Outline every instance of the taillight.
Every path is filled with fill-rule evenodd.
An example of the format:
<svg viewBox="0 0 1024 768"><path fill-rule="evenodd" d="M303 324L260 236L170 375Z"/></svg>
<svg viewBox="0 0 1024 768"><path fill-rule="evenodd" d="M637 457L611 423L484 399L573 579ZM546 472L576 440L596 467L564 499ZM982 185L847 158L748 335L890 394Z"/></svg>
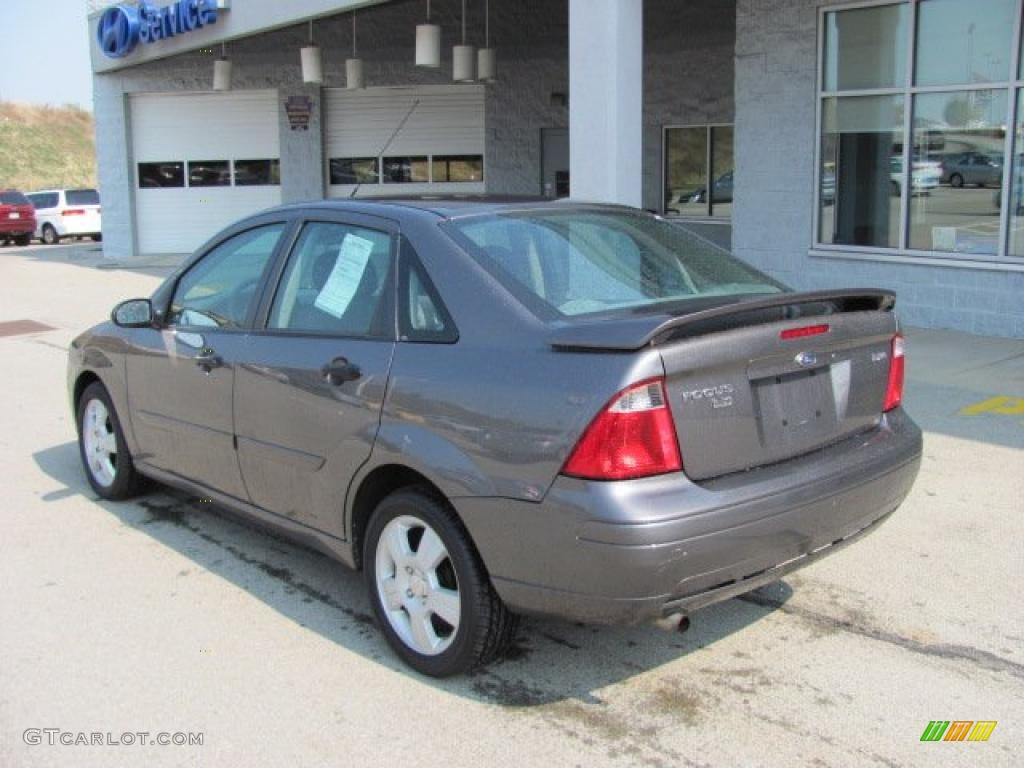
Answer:
<svg viewBox="0 0 1024 768"><path fill-rule="evenodd" d="M83 215L87 212L82 209L67 209L62 212L62 216L70 216Z"/></svg>
<svg viewBox="0 0 1024 768"><path fill-rule="evenodd" d="M903 394L905 370L904 341L902 334L898 334L892 339L889 374L883 410L887 412L893 410L901 404Z"/></svg>
<svg viewBox="0 0 1024 768"><path fill-rule="evenodd" d="M657 378L634 385L617 394L590 424L573 450L562 471L565 475L594 480L625 480L661 474L682 470L682 462L674 425L665 394L664 379Z"/></svg>

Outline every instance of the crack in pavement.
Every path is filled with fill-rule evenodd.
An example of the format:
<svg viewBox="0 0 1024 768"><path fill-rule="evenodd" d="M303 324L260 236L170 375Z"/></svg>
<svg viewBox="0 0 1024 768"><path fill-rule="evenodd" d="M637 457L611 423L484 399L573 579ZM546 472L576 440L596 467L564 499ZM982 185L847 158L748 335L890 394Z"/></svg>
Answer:
<svg viewBox="0 0 1024 768"><path fill-rule="evenodd" d="M793 615L820 626L840 629L856 635L892 645L917 654L949 660L970 662L991 671L1008 673L1015 677L1024 679L1024 665L974 647L949 643L923 643L886 630L857 624L840 618L829 616L755 593L747 593L736 598L741 601Z"/></svg>

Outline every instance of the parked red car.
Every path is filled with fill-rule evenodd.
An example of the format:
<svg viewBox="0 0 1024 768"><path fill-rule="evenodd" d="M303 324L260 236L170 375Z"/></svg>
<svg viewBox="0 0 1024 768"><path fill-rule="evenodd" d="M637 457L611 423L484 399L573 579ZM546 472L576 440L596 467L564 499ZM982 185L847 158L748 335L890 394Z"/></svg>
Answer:
<svg viewBox="0 0 1024 768"><path fill-rule="evenodd" d="M24 246L29 245L36 227L35 209L27 198L19 191L8 189L0 191L0 243L5 244L12 240L18 245Z"/></svg>

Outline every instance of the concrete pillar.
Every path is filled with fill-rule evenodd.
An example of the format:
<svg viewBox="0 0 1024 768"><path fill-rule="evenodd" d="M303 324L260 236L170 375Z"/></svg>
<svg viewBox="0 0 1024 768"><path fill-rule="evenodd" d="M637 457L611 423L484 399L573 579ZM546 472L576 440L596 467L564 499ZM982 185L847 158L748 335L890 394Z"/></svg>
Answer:
<svg viewBox="0 0 1024 768"><path fill-rule="evenodd" d="M325 176L322 125L322 105L323 91L319 85L295 85L279 89L279 109L281 177L281 194L283 203L289 203L323 199L325 192ZM286 107L289 97L310 98L311 112L307 128L292 129Z"/></svg>
<svg viewBox="0 0 1024 768"><path fill-rule="evenodd" d="M573 199L624 204L639 207L642 203L643 0L570 0L570 191Z"/></svg>
<svg viewBox="0 0 1024 768"><path fill-rule="evenodd" d="M131 148L131 132L129 103L118 75L97 75L93 79L98 185L101 196L102 210L103 252L106 258L123 259L137 255L135 235L134 172Z"/></svg>

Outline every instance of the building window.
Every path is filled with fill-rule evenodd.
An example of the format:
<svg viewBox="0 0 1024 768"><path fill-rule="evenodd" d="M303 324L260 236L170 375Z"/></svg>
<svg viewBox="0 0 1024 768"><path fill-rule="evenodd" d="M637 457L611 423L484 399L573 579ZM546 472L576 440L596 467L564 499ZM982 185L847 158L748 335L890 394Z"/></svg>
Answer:
<svg viewBox="0 0 1024 768"><path fill-rule="evenodd" d="M138 163L139 188L179 188L185 186L184 163L180 162L148 162L150 163Z"/></svg>
<svg viewBox="0 0 1024 768"><path fill-rule="evenodd" d="M422 156L418 157L389 157L383 159L383 183L426 183L430 181L429 172L430 168L428 157Z"/></svg>
<svg viewBox="0 0 1024 768"><path fill-rule="evenodd" d="M727 217L731 215L733 195L733 127L729 125L666 127L664 141L665 174L664 209L666 213L686 216Z"/></svg>
<svg viewBox="0 0 1024 768"><path fill-rule="evenodd" d="M231 186L231 175L230 162L226 160L218 160L214 161L188 161L188 187L212 187Z"/></svg>
<svg viewBox="0 0 1024 768"><path fill-rule="evenodd" d="M329 161L330 184L335 185L378 184L379 180L378 162L376 158L334 158Z"/></svg>
<svg viewBox="0 0 1024 768"><path fill-rule="evenodd" d="M867 249L928 256L952 255L957 258L992 260L1019 258L1024 250L1024 236L1017 235L1018 207L1024 202L1020 179L1024 108L1021 41L1014 39L1021 0L906 0L858 7L822 9L818 108L820 131L817 171L816 244L846 250ZM1016 150L1010 147L1016 133Z"/></svg>
<svg viewBox="0 0 1024 768"><path fill-rule="evenodd" d="M432 179L433 183L454 182L483 182L483 158L479 155L458 155L454 156L432 156Z"/></svg>
<svg viewBox="0 0 1024 768"><path fill-rule="evenodd" d="M257 160L235 160L234 165L234 180L235 186L280 186L280 161L276 159L259 159Z"/></svg>

